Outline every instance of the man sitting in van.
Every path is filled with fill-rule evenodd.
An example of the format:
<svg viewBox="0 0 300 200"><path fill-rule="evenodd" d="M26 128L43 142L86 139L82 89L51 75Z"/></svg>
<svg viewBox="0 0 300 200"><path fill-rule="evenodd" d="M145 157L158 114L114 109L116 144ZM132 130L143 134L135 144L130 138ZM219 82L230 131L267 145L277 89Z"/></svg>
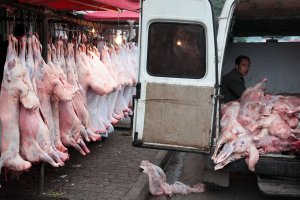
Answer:
<svg viewBox="0 0 300 200"><path fill-rule="evenodd" d="M249 70L250 66L250 58L246 56L242 55L241 55L237 57L236 56L235 64L235 68L227 74L222 77L221 94L224 95L223 103L227 103L227 102L239 99L245 90L246 89L245 84L244 78L242 77L246 76Z"/></svg>

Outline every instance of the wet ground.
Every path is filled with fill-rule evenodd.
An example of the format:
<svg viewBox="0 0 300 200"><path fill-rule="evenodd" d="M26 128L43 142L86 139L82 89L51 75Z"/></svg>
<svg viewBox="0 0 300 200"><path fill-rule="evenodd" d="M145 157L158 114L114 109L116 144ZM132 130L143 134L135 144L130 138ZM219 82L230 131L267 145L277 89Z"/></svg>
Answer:
<svg viewBox="0 0 300 200"><path fill-rule="evenodd" d="M239 174L235 173L230 175L230 184L229 188L219 188L209 189L203 193L195 193L184 195L175 194L171 197L161 196L152 196L150 193L146 200L209 200L272 200L279 200L283 199L288 200L294 200L298 198L295 198L267 196L261 193L258 188L255 174ZM174 183L175 181L179 181L184 183L188 185L193 185L198 183L202 181L203 159L201 155L197 154L177 152L173 156L164 170L166 174L168 183Z"/></svg>
<svg viewBox="0 0 300 200"><path fill-rule="evenodd" d="M3 168L0 177L0 200L48 200L52 199L75 200L109 200L122 199L130 190L142 172L139 167L142 160L152 160L156 155L159 150L136 148L131 145L133 139L130 135L131 131L118 130L110 134L106 140L87 144L91 152L89 155L83 156L74 149L69 148L70 160L67 160L64 167L56 168L45 164L44 169L44 186L43 195L38 195L39 190L40 172L39 164L34 164L30 170L19 174L11 172L5 173Z"/></svg>

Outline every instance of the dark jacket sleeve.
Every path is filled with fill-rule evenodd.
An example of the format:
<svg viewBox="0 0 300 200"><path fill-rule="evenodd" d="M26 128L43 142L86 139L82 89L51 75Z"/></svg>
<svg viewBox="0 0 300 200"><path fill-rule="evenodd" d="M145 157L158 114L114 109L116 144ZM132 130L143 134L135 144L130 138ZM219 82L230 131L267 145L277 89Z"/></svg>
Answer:
<svg viewBox="0 0 300 200"><path fill-rule="evenodd" d="M239 81L235 79L225 79L222 84L225 86L226 86L227 89L237 97L235 98L240 98L245 90L245 87L243 82L241 81Z"/></svg>
<svg viewBox="0 0 300 200"><path fill-rule="evenodd" d="M221 92L222 95L224 95L224 100L223 98L222 102L227 103L227 102L239 99L242 95L246 88L245 87L245 83L241 76L234 70L231 71L231 72L222 77Z"/></svg>

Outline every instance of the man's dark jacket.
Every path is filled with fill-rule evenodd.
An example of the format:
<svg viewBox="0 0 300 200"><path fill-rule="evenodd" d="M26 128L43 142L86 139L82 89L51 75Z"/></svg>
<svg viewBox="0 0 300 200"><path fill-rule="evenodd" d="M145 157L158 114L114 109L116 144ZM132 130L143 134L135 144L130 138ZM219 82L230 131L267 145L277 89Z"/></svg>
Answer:
<svg viewBox="0 0 300 200"><path fill-rule="evenodd" d="M246 88L245 87L245 82L243 76L242 77L236 69L233 69L232 71L222 77L221 83L221 94L224 95L224 100L223 98L222 102L226 103L233 100L239 99Z"/></svg>

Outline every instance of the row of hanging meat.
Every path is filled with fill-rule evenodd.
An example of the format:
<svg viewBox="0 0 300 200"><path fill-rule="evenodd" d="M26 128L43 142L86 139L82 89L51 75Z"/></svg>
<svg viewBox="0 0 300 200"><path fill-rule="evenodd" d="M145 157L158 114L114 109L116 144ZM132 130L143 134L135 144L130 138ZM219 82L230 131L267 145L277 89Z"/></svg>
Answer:
<svg viewBox="0 0 300 200"><path fill-rule="evenodd" d="M14 171L22 171L31 167L31 163L43 161L55 167L63 166L65 161L70 158L66 147L73 147L85 156L89 151L85 142L102 140L100 134L106 134L113 131L112 124L116 124L121 119L131 114L132 96L135 92L137 64L137 47L132 44L121 45L108 47L104 45L100 53L97 48L79 44L67 43L59 40L47 47L42 47L36 36L22 37L19 42L13 35L9 35L7 55L5 64L0 96L0 115L2 127L1 160L1 166ZM47 64L41 56L41 48L47 48L48 52Z"/></svg>

